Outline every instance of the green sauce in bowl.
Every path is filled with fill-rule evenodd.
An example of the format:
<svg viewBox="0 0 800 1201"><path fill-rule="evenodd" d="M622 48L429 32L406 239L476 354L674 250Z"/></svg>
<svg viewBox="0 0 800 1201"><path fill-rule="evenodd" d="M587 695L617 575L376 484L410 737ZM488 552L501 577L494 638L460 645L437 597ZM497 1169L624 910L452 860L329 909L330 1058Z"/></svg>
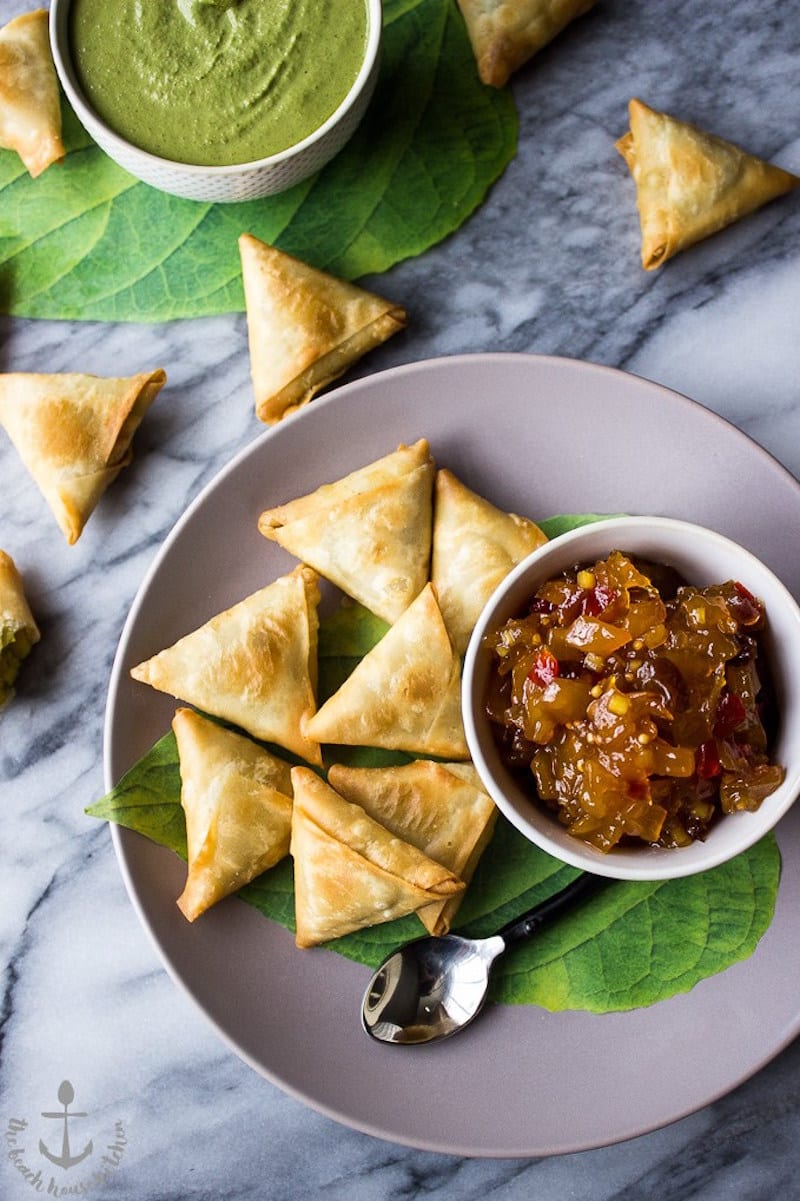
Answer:
<svg viewBox="0 0 800 1201"><path fill-rule="evenodd" d="M320 127L349 94L363 64L367 35L366 0L113 0L73 0L70 11L70 52L79 84L93 110L111 129L141 149L167 160L204 166L226 166L255 161L294 146Z"/></svg>

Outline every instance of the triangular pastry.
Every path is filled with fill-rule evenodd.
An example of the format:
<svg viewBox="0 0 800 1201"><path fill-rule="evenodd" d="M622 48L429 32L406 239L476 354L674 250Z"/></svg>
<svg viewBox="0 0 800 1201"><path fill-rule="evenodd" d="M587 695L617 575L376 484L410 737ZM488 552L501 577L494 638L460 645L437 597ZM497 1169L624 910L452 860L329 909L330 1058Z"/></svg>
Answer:
<svg viewBox="0 0 800 1201"><path fill-rule="evenodd" d="M292 794L290 766L243 735L227 729L189 709L180 708L171 723L178 745L181 781L181 803L185 813L188 856L188 873L185 888L177 904L189 922L288 855L291 828Z"/></svg>
<svg viewBox="0 0 800 1201"><path fill-rule="evenodd" d="M454 651L430 583L369 653L362 659L340 687L303 726L307 736L321 743L379 747L444 758L467 759L468 755L461 714L460 691L460 658Z"/></svg>
<svg viewBox="0 0 800 1201"><path fill-rule="evenodd" d="M264 422L273 423L310 401L320 389L342 374L353 363L406 325L406 313L401 307L355 285L318 270L248 234L241 235L239 243L246 308L251 371L257 416Z"/></svg>
<svg viewBox="0 0 800 1201"><path fill-rule="evenodd" d="M130 669L132 677L236 725L260 740L274 743L313 763L322 763L319 745L301 732L301 721L311 715L316 707L318 606L320 600L316 574L303 565L229 608L150 659Z"/></svg>
<svg viewBox="0 0 800 1201"><path fill-rule="evenodd" d="M418 760L403 766L384 768L361 768L335 764L330 769L328 778L332 787L349 802L360 805L368 815L390 831L449 869L468 885L480 857L492 835L498 812L491 798L487 795L473 766L468 763L435 763L429 760ZM417 914L430 934L439 935L447 933L462 899L462 894L423 906Z"/></svg>
<svg viewBox="0 0 800 1201"><path fill-rule="evenodd" d="M294 801L290 850L294 861L296 940L299 947L309 947L416 911L424 906L462 893L465 885L450 871L370 818L361 807L347 802L310 769L294 768L292 774Z"/></svg>
<svg viewBox="0 0 800 1201"><path fill-rule="evenodd" d="M308 494L262 513L257 524L260 532L309 565L379 617L392 624L426 585L429 570L432 520L432 498L435 469L427 440L421 439L411 446L401 446L394 452Z"/></svg>
<svg viewBox="0 0 800 1201"><path fill-rule="evenodd" d="M13 687L21 662L40 639L40 633L27 601L22 578L11 556L0 549L0 709L14 695Z"/></svg>
<svg viewBox="0 0 800 1201"><path fill-rule="evenodd" d="M513 73L547 44L573 20L590 9L597 0L458 0L473 50L482 83L501 88Z"/></svg>
<svg viewBox="0 0 800 1201"><path fill-rule="evenodd" d="M52 163L64 157L65 151L61 136L61 115L58 83L49 40L47 10L40 9L14 18L0 30L0 146L17 152L32 177L38 176Z"/></svg>
<svg viewBox="0 0 800 1201"><path fill-rule="evenodd" d="M653 109L634 97L629 103L630 130L614 144L628 165L635 182L641 230L641 260L645 270L655 269L675 254L800 185L800 177L749 154L729 142Z"/></svg>
<svg viewBox="0 0 800 1201"><path fill-rule="evenodd" d="M436 477L431 576L445 623L456 651L463 655L479 614L496 586L520 560L547 541L546 535L533 521L501 510L469 489L448 470L440 469Z"/></svg>
<svg viewBox="0 0 800 1201"><path fill-rule="evenodd" d="M0 376L0 421L51 508L69 544L75 544L103 492L132 460L132 439L145 414L167 378L162 369L125 378L109 378L75 373L53 374L10 373Z"/></svg>

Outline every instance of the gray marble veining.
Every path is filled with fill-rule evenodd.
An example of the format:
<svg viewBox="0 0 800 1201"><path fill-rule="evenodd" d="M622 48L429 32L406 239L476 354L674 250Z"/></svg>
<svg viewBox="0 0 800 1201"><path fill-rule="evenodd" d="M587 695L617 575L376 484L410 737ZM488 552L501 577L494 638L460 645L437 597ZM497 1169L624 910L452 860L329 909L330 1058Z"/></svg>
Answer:
<svg viewBox="0 0 800 1201"><path fill-rule="evenodd" d="M149 1201L230 1198L277 1201L319 1194L336 1201L419 1196L462 1201L489 1195L501 1201L618 1201L794 1197L800 1195L800 1045L795 1042L734 1092L664 1129L615 1146L541 1160L472 1160L411 1150L349 1130L278 1091L234 1057L167 974L128 902L105 827L84 817L83 807L103 792L101 760L105 695L116 642L136 590L166 533L205 483L262 429L252 411L245 319L241 314L155 326L1 320L0 370L126 373L164 365L170 379L137 436L135 461L106 494L76 546L67 548L38 491L5 438L0 439L0 543L20 564L44 637L20 679L17 698L0 718L0 953L0 1131L0 1197L23 1201L38 1190L10 1158L9 1121L54 1104L58 1083L69 1078L101 1128L124 1124L124 1153L94 1196ZM347 380L408 361L467 351L527 351L568 356L621 367L684 392L745 430L796 475L800 474L800 211L796 195L786 197L650 275L641 271L633 184L612 143L626 128L626 103L632 94L800 172L800 3L685 0L667 5L603 0L513 80L521 119L518 154L484 204L453 238L367 283L409 307L409 329L359 363ZM33 5L2 0L2 18ZM796 533L787 530L787 553L796 553Z"/></svg>

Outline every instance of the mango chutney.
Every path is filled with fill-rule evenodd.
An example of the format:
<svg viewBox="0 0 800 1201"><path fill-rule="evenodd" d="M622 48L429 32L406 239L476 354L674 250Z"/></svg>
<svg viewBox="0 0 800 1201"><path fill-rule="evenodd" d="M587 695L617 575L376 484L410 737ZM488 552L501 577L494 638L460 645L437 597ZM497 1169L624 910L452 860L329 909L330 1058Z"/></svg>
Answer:
<svg viewBox="0 0 800 1201"><path fill-rule="evenodd" d="M782 783L784 770L769 759L770 728L776 718L760 638L765 622L764 605L737 580L706 587L689 586L667 567L639 562L616 550L604 560L568 571L540 586L524 612L487 637L492 665L485 707L505 764L526 774L538 799L553 810L571 834L604 852L624 844L679 847L704 838L713 823L736 810L754 810Z"/></svg>

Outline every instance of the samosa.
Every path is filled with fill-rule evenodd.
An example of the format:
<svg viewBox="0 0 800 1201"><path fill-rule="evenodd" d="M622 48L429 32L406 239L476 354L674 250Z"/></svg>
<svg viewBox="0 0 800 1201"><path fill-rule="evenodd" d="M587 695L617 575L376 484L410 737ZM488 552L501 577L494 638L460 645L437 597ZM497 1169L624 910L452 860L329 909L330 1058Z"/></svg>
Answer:
<svg viewBox="0 0 800 1201"><path fill-rule="evenodd" d="M145 414L165 382L166 374L161 369L124 378L111 378L75 373L54 374L14 373L0 375L0 420L21 458L41 490L70 546L76 542L103 493L123 468L133 460L132 439Z"/></svg>
<svg viewBox="0 0 800 1201"><path fill-rule="evenodd" d="M248 234L241 235L239 243L246 308L251 369L257 417L267 423L274 423L308 403L314 395L369 351L406 326L406 311L399 305L320 270Z"/></svg>
<svg viewBox="0 0 800 1201"><path fill-rule="evenodd" d="M504 512L468 488L447 469L439 469L436 479L431 577L447 629L457 652L463 655L479 615L494 589L517 563L548 540L538 524L527 518Z"/></svg>
<svg viewBox="0 0 800 1201"><path fill-rule="evenodd" d="M302 722L316 709L318 609L320 597L316 573L303 565L227 609L130 671L133 678L193 705L204 712L233 723L260 740L276 744L314 763L321 763L320 745L302 733Z"/></svg>
<svg viewBox="0 0 800 1201"><path fill-rule="evenodd" d="M0 29L0 146L17 152L32 177L37 177L49 166L65 157L65 148L62 140L59 87L50 45L47 9L39 9L16 17Z"/></svg>
<svg viewBox="0 0 800 1201"><path fill-rule="evenodd" d="M492 835L498 814L497 808L483 788L477 772L471 763L437 763L430 760L417 760L403 766L366 768L334 764L329 771L329 783L345 799L362 807L370 817L436 861L451 869L467 885L471 880L478 862ZM418 910L418 916L430 934L442 935L448 932L462 899L462 893L452 897L434 902Z"/></svg>
<svg viewBox="0 0 800 1201"><path fill-rule="evenodd" d="M729 142L657 110L634 98L629 103L630 130L614 144L625 160L635 181L641 232L641 258L644 269L655 270L674 255L800 185L800 177L748 153Z"/></svg>
<svg viewBox="0 0 800 1201"><path fill-rule="evenodd" d="M291 841L291 852L294 863L296 938L299 947L308 947L412 913L424 906L462 893L465 885L453 873L392 833L368 816L360 806L347 802L309 768L292 768L294 800Z"/></svg>
<svg viewBox="0 0 800 1201"><path fill-rule="evenodd" d="M178 744L181 785L181 802L186 818L188 871L185 887L177 903L185 917L191 922L225 896L230 895L284 858L289 852L292 808L291 767L285 762L244 735L228 729L187 708L179 708L171 724Z"/></svg>
<svg viewBox="0 0 800 1201"><path fill-rule="evenodd" d="M435 468L427 440L420 439L315 490L311 493L262 512L258 522L259 532L303 561L389 624L395 621L423 589L428 579L431 549L432 497Z"/></svg>
<svg viewBox="0 0 800 1201"><path fill-rule="evenodd" d="M461 714L461 662L450 641L433 588L430 583L377 644L362 658L340 687L303 725L304 735L320 743L377 747L458 760L469 758Z"/></svg>

